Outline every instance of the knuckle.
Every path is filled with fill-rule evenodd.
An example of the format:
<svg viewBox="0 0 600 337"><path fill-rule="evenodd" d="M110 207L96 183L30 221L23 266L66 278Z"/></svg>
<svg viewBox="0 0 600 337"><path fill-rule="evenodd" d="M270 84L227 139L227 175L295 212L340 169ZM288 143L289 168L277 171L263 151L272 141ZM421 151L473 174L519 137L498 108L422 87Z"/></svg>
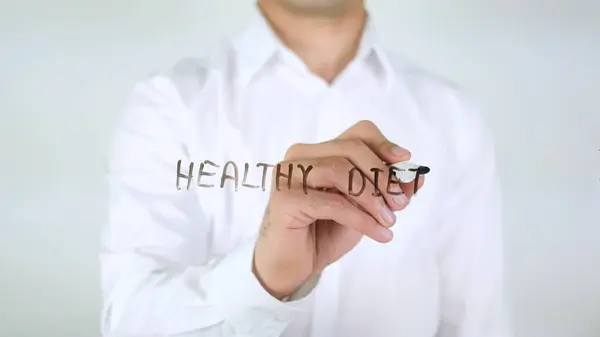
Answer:
<svg viewBox="0 0 600 337"><path fill-rule="evenodd" d="M338 174L341 170L344 165L345 158L341 157L333 157L331 158L330 158L328 167L331 173L336 174Z"/></svg>
<svg viewBox="0 0 600 337"><path fill-rule="evenodd" d="M318 158L314 158L312 165L314 169L324 169L330 166L330 158L326 157L316 157Z"/></svg>
<svg viewBox="0 0 600 337"><path fill-rule="evenodd" d="M328 180L335 176L339 169L340 165L340 158L336 157L319 157L314 159L312 164L314 169L318 169Z"/></svg>
<svg viewBox="0 0 600 337"><path fill-rule="evenodd" d="M349 144L351 144L351 146L358 147L364 147L365 145L365 144L362 140L358 138L354 138L354 139L349 140Z"/></svg>
<svg viewBox="0 0 600 337"><path fill-rule="evenodd" d="M339 195L335 194L332 194L328 197L327 202L327 206L333 211L339 211L345 209L346 205L346 201L345 198Z"/></svg>
<svg viewBox="0 0 600 337"><path fill-rule="evenodd" d="M351 139L347 139L343 141L340 145L342 151L346 152L351 151L356 151L361 149L365 147L366 145L361 139L357 138L353 138Z"/></svg>
<svg viewBox="0 0 600 337"><path fill-rule="evenodd" d="M363 128L376 128L375 124L370 120L361 120L355 124L357 126Z"/></svg>
<svg viewBox="0 0 600 337"><path fill-rule="evenodd" d="M326 176L328 181L331 182L331 181L335 181L337 174L337 169L335 165L331 165L333 166L328 166L325 171L325 176Z"/></svg>
<svg viewBox="0 0 600 337"><path fill-rule="evenodd" d="M341 184L346 182L348 178L347 177L351 168L351 164L346 158L342 157L336 157L332 159L331 165L329 168L329 179L337 183L337 185Z"/></svg>

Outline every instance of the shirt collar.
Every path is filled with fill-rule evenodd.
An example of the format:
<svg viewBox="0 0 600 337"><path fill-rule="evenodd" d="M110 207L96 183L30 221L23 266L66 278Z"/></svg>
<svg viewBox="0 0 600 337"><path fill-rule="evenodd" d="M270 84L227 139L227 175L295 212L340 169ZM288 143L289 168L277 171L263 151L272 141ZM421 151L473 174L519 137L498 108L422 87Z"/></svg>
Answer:
<svg viewBox="0 0 600 337"><path fill-rule="evenodd" d="M237 72L239 83L244 86L248 85L255 75L268 65L278 60L287 48L283 44L274 32L267 21L257 8L252 21L252 23L242 33L233 40L233 47L237 54L238 67ZM367 21L355 60L363 60L378 79L381 79L388 87L392 78L392 70L386 57L385 53L380 44L370 13Z"/></svg>

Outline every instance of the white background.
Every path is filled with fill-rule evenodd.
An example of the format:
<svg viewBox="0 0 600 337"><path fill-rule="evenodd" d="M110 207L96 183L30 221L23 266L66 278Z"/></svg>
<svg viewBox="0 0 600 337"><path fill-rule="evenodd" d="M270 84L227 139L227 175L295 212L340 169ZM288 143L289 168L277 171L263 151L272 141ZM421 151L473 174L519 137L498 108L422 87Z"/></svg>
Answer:
<svg viewBox="0 0 600 337"><path fill-rule="evenodd" d="M100 299L97 254L99 228L105 218L105 190L101 179L105 166L107 146L115 116L134 81L199 51L244 27L252 6L252 0L107 1L30 0L14 1L0 0L0 139L2 144L0 174L0 335L8 337L98 337ZM461 83L475 95L496 136L501 171L505 189L508 282L517 337L600 337L600 1L510 0L459 0L451 1L415 0L378 0L370 4L382 38L393 49Z"/></svg>

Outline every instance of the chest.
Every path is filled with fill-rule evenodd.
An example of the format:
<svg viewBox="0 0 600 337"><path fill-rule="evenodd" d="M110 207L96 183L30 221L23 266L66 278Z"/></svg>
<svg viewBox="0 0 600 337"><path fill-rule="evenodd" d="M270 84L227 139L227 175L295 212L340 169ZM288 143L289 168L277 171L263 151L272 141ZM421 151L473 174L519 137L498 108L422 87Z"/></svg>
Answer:
<svg viewBox="0 0 600 337"><path fill-rule="evenodd" d="M439 200L442 172L436 170L443 163L443 155L439 152L433 128L418 117L420 113L408 96L370 93L362 96L345 95L338 93L317 95L308 97L283 90L279 95L267 97L265 92L238 96L235 104L219 108L220 119L211 156L219 167L213 170L212 184L217 187L203 191L200 200L209 200L213 223L213 240L210 244L221 254L226 254L242 241L251 238L258 232L269 195L271 170L284 156L288 147L295 143L315 143L330 140L361 120L369 120L375 123L387 138L410 151L414 162L431 167L432 171L427 176L425 186L406 209L397 213L397 224L393 228L395 239L385 246L364 238L358 246L338 262L340 272L336 291L341 292L340 300L339 319L347 324L344 335L351 336L350 330L357 331L374 325L352 318L372 315L374 321L384 320L391 323L381 326L381 333L400 332L415 332L419 329L433 329L437 318L438 282L431 232L437 220L435 209ZM417 323L413 317L421 317Z"/></svg>

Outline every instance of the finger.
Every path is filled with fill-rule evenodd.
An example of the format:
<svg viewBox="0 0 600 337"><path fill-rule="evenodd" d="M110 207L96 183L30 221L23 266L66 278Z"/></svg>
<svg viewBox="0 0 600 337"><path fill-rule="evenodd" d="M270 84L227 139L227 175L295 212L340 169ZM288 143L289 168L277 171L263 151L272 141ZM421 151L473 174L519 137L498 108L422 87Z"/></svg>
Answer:
<svg viewBox="0 0 600 337"><path fill-rule="evenodd" d="M363 142L384 161L388 163L393 163L401 161L409 160L411 155L409 151L390 141L385 137L377 126L373 122L366 120L362 120L352 126L337 137L336 139L359 139Z"/></svg>
<svg viewBox="0 0 600 337"><path fill-rule="evenodd" d="M313 157L337 157L342 156L347 158L358 170L348 172L362 179L362 174L375 188L371 194L374 197L382 196L390 207L394 210L401 210L407 206L408 198L404 196L401 189L395 190L390 188L389 169L385 163L364 143L359 139L336 139L317 144L295 144L290 148L286 154L286 160L303 159ZM355 186L361 189L361 184Z"/></svg>
<svg viewBox="0 0 600 337"><path fill-rule="evenodd" d="M374 123L368 120L362 120L357 123L336 138L343 139L359 138L381 158L388 163L392 163L411 159L411 153L407 150L388 140ZM388 170L388 178L387 182L388 192L394 195L399 195L403 190L406 198L401 197L400 204L405 207L411 197L415 194L414 185L399 184L392 171Z"/></svg>
<svg viewBox="0 0 600 337"><path fill-rule="evenodd" d="M410 199L415 196L420 189L421 189L424 184L425 180L425 175L417 175L414 180L408 183L401 183L402 188L407 191L406 196Z"/></svg>
<svg viewBox="0 0 600 337"><path fill-rule="evenodd" d="M366 177L359 173L353 174L356 170L355 166L345 157L321 157L312 159L293 161L293 164L300 169L301 174L292 174L294 182L292 183L296 189L302 189L304 193L312 193L313 190L331 189L342 194L354 204L358 205L376 219L384 226L389 227L395 224L396 216L383 199L379 197L375 197L377 192L374 185L368 181ZM284 166L288 162L282 162Z"/></svg>
<svg viewBox="0 0 600 337"><path fill-rule="evenodd" d="M406 182L402 182L398 179L397 174L399 173L397 168L389 164L390 176L393 180L392 184L395 186L399 186L404 192L405 190L405 195L410 199L421 189L424 184L425 180L425 174L416 174L412 181Z"/></svg>
<svg viewBox="0 0 600 337"><path fill-rule="evenodd" d="M288 191L283 198L276 198L282 202L274 202L278 207L292 218L303 219L302 223L311 223L317 220L331 220L382 243L388 242L393 238L393 234L390 229L380 225L371 215L354 205L342 195L314 190L307 194L303 193L298 189Z"/></svg>

